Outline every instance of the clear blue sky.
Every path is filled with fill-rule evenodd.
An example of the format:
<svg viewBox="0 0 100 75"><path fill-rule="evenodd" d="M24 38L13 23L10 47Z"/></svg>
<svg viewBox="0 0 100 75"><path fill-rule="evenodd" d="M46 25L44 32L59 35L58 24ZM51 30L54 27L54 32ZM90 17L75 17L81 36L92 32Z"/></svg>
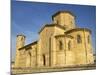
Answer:
<svg viewBox="0 0 100 75"><path fill-rule="evenodd" d="M15 54L16 39L16 35L19 34L24 34L26 37L26 44L33 42L33 41L38 39L38 33L41 27L46 24L52 23L52 19L51 16L56 12L60 10L66 10L70 11L74 14L76 15L76 25L80 27L83 27L88 28L92 30L92 39L94 50L95 53L96 42L95 44L96 40L95 41L96 37L96 7L94 6L78 5L62 4L56 4L44 3L30 2L16 1L12 1L11 8L11 34L12 42L11 40L12 46L11 48L12 52L12 58L14 58Z"/></svg>

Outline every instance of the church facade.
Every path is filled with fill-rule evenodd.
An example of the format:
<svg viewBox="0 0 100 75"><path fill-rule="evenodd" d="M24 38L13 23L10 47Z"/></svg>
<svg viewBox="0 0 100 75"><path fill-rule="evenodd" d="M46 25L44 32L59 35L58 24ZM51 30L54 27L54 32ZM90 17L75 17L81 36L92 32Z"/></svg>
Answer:
<svg viewBox="0 0 100 75"><path fill-rule="evenodd" d="M27 38L23 35L17 35L16 48L15 66L16 67L49 67L57 67L55 66L62 67L80 65L94 64L93 51L91 37L91 30L86 28L80 28L76 26L75 22L76 16L72 13L69 11L59 11L53 15L52 18L52 23L50 24L46 24L44 27L43 26L39 32L39 38L38 40L31 43L27 45L23 45L25 44L25 38Z"/></svg>

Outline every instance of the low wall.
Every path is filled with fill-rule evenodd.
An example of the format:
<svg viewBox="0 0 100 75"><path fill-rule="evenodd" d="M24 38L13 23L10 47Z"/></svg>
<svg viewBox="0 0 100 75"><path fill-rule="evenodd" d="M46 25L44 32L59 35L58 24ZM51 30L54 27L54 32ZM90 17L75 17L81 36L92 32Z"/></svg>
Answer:
<svg viewBox="0 0 100 75"><path fill-rule="evenodd" d="M96 65L94 64L90 65L84 65L76 66L62 67L48 67L34 68L12 68L12 69L11 73L14 74L25 74L38 73L47 72L51 72L64 71L71 71L84 70L89 70L96 69Z"/></svg>

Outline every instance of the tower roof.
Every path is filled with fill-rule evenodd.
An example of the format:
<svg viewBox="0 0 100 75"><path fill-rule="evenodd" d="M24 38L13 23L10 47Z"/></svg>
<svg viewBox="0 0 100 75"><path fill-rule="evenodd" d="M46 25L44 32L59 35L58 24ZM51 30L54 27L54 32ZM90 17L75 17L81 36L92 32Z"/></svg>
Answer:
<svg viewBox="0 0 100 75"><path fill-rule="evenodd" d="M70 11L60 11L56 12L53 16L52 14L52 19L53 21L53 17L54 17L61 13L68 13L75 17L75 15Z"/></svg>
<svg viewBox="0 0 100 75"><path fill-rule="evenodd" d="M22 34L18 34L17 37L20 36L26 37L26 36Z"/></svg>
<svg viewBox="0 0 100 75"><path fill-rule="evenodd" d="M71 33L77 31L88 31L91 35L91 30L87 28L74 28L76 29L72 29L65 32L66 34Z"/></svg>

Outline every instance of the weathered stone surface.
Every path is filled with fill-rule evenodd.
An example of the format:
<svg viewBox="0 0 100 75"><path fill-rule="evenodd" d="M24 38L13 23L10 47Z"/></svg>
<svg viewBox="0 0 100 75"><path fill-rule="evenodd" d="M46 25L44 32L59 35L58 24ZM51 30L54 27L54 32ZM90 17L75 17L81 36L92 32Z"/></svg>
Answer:
<svg viewBox="0 0 100 75"><path fill-rule="evenodd" d="M63 67L47 67L33 68L13 68L11 73L14 74L29 74L36 73L49 72L55 72L60 71L58 72L63 71L72 71L85 70L92 70L96 69L96 65L94 64L90 64L92 65L83 65L79 66L81 65L73 66L69 66L65 67L67 66Z"/></svg>
<svg viewBox="0 0 100 75"><path fill-rule="evenodd" d="M24 46L25 41L25 37L22 35L17 36L16 50L15 67L16 68L37 68L42 70L41 66L42 67L46 67L50 68L55 67L65 67L72 66L83 65L92 64L94 63L92 43L91 40L91 33L89 29L83 28L77 28L75 25L75 19L73 15L68 12L60 12L60 13L53 17L53 24L47 25L43 28L41 30L39 33L39 40L28 45ZM12 71L14 71L13 69Z"/></svg>

